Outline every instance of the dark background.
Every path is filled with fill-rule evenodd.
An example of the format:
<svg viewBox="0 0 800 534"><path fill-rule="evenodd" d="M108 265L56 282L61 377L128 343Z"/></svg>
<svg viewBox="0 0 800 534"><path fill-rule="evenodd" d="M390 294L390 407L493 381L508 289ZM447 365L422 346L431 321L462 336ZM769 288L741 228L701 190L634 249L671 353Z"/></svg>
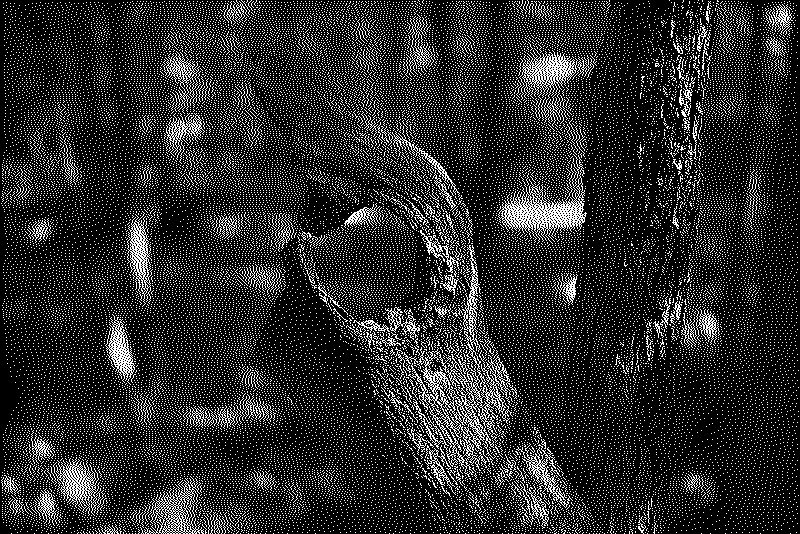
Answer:
<svg viewBox="0 0 800 534"><path fill-rule="evenodd" d="M284 282L278 252L293 234L304 191L253 98L248 56L272 37L299 23L308 25L309 46L328 63L358 111L370 120L411 140L443 164L461 191L473 217L484 308L491 336L555 454L571 434L563 421L570 392L563 386L573 361L569 344L582 203L582 158L588 110L588 79L606 23L607 4L570 2L448 3L421 2L296 4L279 9L250 2L202 5L4 5L4 136L2 200L5 242L3 312L10 421L4 428L3 521L17 530L132 530L230 532L291 523L318 506L353 507L336 467L323 459L303 465L280 452L290 409L267 359L254 355L255 343ZM796 7L790 3L718 3L703 127L703 175L698 194L698 231L680 366L679 412L692 446L674 476L675 531L779 531L793 522L794 334L796 330L794 180ZM364 210L319 245L320 273L338 301L359 317L376 317L411 291L412 277L405 265L414 254L410 233L384 212ZM239 449L235 460L219 452Z"/></svg>

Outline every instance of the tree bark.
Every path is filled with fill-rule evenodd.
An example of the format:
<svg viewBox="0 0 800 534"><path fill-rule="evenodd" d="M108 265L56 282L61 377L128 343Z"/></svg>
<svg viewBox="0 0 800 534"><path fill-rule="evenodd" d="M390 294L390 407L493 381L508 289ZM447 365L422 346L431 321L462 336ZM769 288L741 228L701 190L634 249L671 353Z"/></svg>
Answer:
<svg viewBox="0 0 800 534"><path fill-rule="evenodd" d="M597 518L611 532L657 532L666 516L656 497L666 482L675 452L671 446L673 373L681 331L695 228L694 194L699 178L701 103L708 72L708 50L714 1L676 0L672 2L612 3L608 31L591 78L594 117L589 129L584 164L585 210L582 244L583 261L579 273L575 306L575 349L581 363L574 376L573 389L581 394L572 414L577 439L566 466Z"/></svg>
<svg viewBox="0 0 800 534"><path fill-rule="evenodd" d="M375 427L375 450L390 451L383 468L386 473L401 473L391 466L395 459L406 466L405 488L431 511L431 528L460 532L501 528L554 532L596 531L590 515L567 483L537 429L531 425L483 324L470 216L447 174L432 158L404 140L381 131L350 114L323 62L302 44L302 35L294 56L280 37L262 49L254 71L255 90L271 122L282 131L286 146L309 185L307 206L300 221L301 235L286 249L287 311L265 337L283 345L285 374L297 377L290 388L311 419L323 416L339 421L365 405L369 414L363 428ZM592 79L596 114L585 159L586 217L576 311L577 342L585 364L576 378L577 391L590 394L576 409L579 446L572 465L602 523L614 532L656 529L660 520L654 496L669 470L669 452L655 438L669 433L671 367L680 331L694 228L693 192L699 178L700 103L706 78L711 2L678 2L665 5L613 5L612 17L618 24L610 31ZM387 311L385 321L357 321L338 305L316 278L312 254L313 238L340 226L355 210L381 204L418 233L422 286L417 302ZM324 406L334 390L343 401L339 407ZM355 471L369 465L371 453L354 462ZM309 314L288 306L291 301L304 302Z"/></svg>
<svg viewBox="0 0 800 534"><path fill-rule="evenodd" d="M284 146L309 184L307 204L300 218L300 236L285 248L286 288L275 307L277 312L258 349L267 357L278 357L292 397L307 421L316 421L305 431L310 440L326 442L315 434L361 434L362 438L348 455L349 467L355 490L372 502L370 516L390 515L386 528L396 531L496 532L501 531L558 532L597 532L579 497L570 488L538 430L532 424L484 327L470 218L460 195L442 166L408 141L369 125L349 112L347 103L337 91L324 61L304 49L302 31L293 56L283 37L263 47L254 62L254 87L268 118L283 134ZM420 276L419 298L405 307L388 309L384 321L358 321L336 303L317 278L312 253L314 238L340 226L356 210L371 205L382 205L418 235ZM393 478L401 497L381 498L382 485ZM407 525L408 510L425 522L423 527Z"/></svg>

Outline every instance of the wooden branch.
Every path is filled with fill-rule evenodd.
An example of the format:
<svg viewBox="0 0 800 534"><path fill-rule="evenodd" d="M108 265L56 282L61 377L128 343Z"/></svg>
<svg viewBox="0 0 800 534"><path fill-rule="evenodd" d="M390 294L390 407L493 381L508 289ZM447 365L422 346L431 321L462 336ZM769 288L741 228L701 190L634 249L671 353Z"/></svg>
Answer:
<svg viewBox="0 0 800 534"><path fill-rule="evenodd" d="M581 401L574 421L579 433L576 473L585 473L581 485L596 515L615 532L656 531L659 521L653 517L653 494L669 474L669 447L659 447L657 436L669 438L671 372L682 324L694 234L694 192L699 179L699 137L702 115L701 101L707 78L711 19L714 1L676 0L672 2L612 3L610 28L591 79L595 117L589 130L584 174L586 219L583 230L583 263L579 274L575 310L576 329L575 348L583 364L574 386L587 395Z"/></svg>
<svg viewBox="0 0 800 534"><path fill-rule="evenodd" d="M291 344L287 376L313 377L295 383L293 394L309 406L323 406L334 390L340 398L358 399L374 408L373 434L387 431L392 439L375 439L411 472L411 489L431 512L436 529L453 532L493 531L570 532L595 531L585 507L567 483L537 429L530 422L483 323L479 287L469 216L460 196L444 169L432 158L407 141L364 123L346 112L347 105L318 80L332 79L309 53L293 58L283 52L259 57L254 84L263 107L274 124L280 127L289 150L309 184L309 204L301 219L301 236L286 248L287 288L275 309L289 309L277 322L290 321L291 327L280 326L269 335L279 344ZM388 309L384 321L358 321L340 307L320 283L309 248L312 235L320 235L339 226L358 208L376 205L386 208L416 232L424 258L425 276L420 300L405 308ZM339 385L349 380L353 387L345 394ZM354 400L351 409L361 409Z"/></svg>

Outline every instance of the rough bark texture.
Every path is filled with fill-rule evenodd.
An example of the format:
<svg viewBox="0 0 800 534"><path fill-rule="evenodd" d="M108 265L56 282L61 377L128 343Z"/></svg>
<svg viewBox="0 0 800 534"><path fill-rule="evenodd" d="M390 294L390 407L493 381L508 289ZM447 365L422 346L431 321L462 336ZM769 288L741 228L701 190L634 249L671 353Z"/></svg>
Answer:
<svg viewBox="0 0 800 534"><path fill-rule="evenodd" d="M571 468L592 511L611 532L650 532L659 530L659 507L654 498L670 469L669 435L671 372L682 324L694 232L694 192L699 179L701 101L706 81L713 1L676 1L672 2L612 3L609 29L591 78L594 118L589 130L584 174L586 216L583 231L583 261L579 275L575 311L576 331L575 348L582 361L574 386L581 394L574 420L579 437L571 458Z"/></svg>
<svg viewBox="0 0 800 534"><path fill-rule="evenodd" d="M289 309L275 323L286 322L268 336L284 347L286 377L305 377L290 384L291 394L308 409L309 418L354 421L346 412L370 408L361 428L373 434L373 452L353 461L354 469L370 470L370 478L395 477L431 512L430 528L455 532L485 531L594 532L591 520L578 496L570 489L537 429L529 425L521 403L482 321L480 297L470 218L458 192L441 165L412 144L364 123L347 112L347 106L333 90L318 81L332 79L310 53L294 57L268 45L256 62L254 85L268 117L283 133L287 150L295 157L298 170L308 178L308 206L300 221L301 235L286 248L287 288L275 309ZM407 307L387 310L385 321L357 321L338 305L318 281L310 249L313 238L340 226L357 209L378 204L394 214L417 233L423 262L420 298ZM342 399L342 409L326 407L332 398ZM399 471L391 465L395 460L406 467ZM384 464L377 460L383 448ZM371 488L366 482L363 491L370 494Z"/></svg>

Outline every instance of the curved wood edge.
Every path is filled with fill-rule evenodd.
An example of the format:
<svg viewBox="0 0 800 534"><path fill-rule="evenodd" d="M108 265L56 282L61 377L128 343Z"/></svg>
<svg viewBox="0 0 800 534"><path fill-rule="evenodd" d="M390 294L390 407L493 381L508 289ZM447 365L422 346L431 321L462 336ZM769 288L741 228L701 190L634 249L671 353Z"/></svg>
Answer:
<svg viewBox="0 0 800 534"><path fill-rule="evenodd" d="M536 427L527 423L521 442L511 434L525 411L482 321L480 294L469 214L452 180L434 159L414 145L348 114L342 101L319 86L319 73L302 70L315 60L304 56L293 65L280 57L278 67L265 68L263 60L254 79L255 92L268 116L283 132L290 151L309 185L308 204L300 219L301 233L291 252L299 259L310 283L335 320L343 337L369 361L371 383L398 440L410 453L412 468L427 481L446 530L454 532L490 531L587 532L595 528L585 507L568 485ZM338 227L359 208L377 205L389 210L416 233L427 251L425 298L405 309L388 309L384 321L356 321L321 286L309 248L312 234L318 236Z"/></svg>

